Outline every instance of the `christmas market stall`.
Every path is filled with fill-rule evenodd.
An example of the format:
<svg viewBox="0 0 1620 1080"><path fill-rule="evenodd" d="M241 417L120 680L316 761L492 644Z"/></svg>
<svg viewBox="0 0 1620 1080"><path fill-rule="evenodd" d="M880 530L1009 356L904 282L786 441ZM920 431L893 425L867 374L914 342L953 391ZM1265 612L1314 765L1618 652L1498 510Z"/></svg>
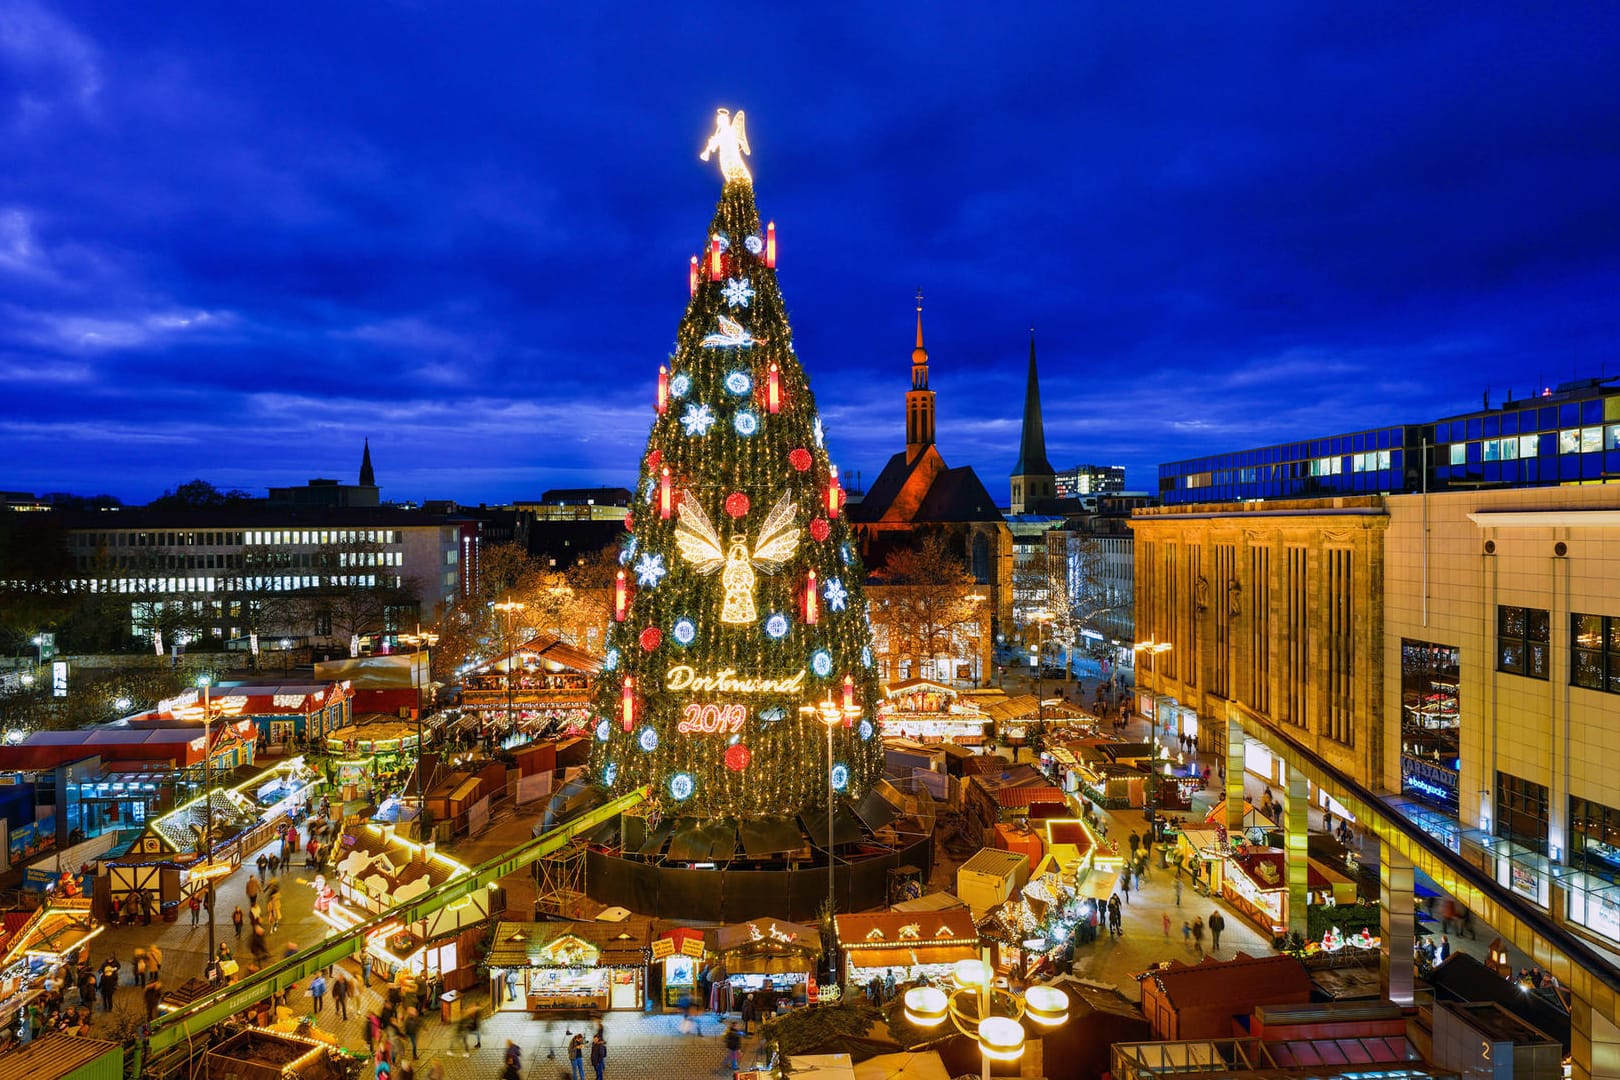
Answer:
<svg viewBox="0 0 1620 1080"><path fill-rule="evenodd" d="M982 917L988 910L1004 902L1029 880L1031 864L1023 852L986 847L979 850L958 868L956 894L972 911L976 919Z"/></svg>
<svg viewBox="0 0 1620 1080"><path fill-rule="evenodd" d="M313 882L316 915L341 933L405 903L450 880L468 875L468 867L443 853L401 837L387 827L367 823L343 832L332 855L336 861L327 875L318 875ZM438 976L447 990L465 990L476 983L472 962L486 922L505 900L489 889L474 889L463 901L436 910L414 923L392 920L367 935L366 950L388 978L405 971L415 976Z"/></svg>
<svg viewBox="0 0 1620 1080"><path fill-rule="evenodd" d="M475 717L478 728L497 736L502 747L509 749L537 739L586 730L591 712L591 682L601 667L600 657L549 634L541 634L504 654L483 662L462 675L461 706L465 715Z"/></svg>
<svg viewBox="0 0 1620 1080"><path fill-rule="evenodd" d="M26 918L26 922L6 939L4 955L0 959L0 1029L11 1027L22 1010L45 994L44 980L50 968L79 957L80 952L106 928L93 915L91 901L83 898L53 899Z"/></svg>
<svg viewBox="0 0 1620 1080"><path fill-rule="evenodd" d="M151 821L123 854L103 864L108 878L108 911L112 917L164 917L173 920L180 904L206 889L210 880L230 874L246 857L265 845L291 820L299 817L324 786L324 779L299 756L256 773L233 786L213 789L206 803L202 795ZM206 853L204 840L211 835L212 845Z"/></svg>
<svg viewBox="0 0 1620 1080"><path fill-rule="evenodd" d="M880 729L885 736L896 736L926 744L949 743L964 746L977 746L985 742L985 730L990 721L990 716L972 702L963 699L957 690L934 680L915 678L889 684L884 693L884 701L879 710Z"/></svg>
<svg viewBox="0 0 1620 1080"><path fill-rule="evenodd" d="M979 936L970 910L960 909L923 914L888 912L836 915L837 936L843 954L843 982L862 984L892 975L897 982L949 975L958 961L978 958Z"/></svg>
<svg viewBox="0 0 1620 1080"><path fill-rule="evenodd" d="M485 962L489 971L491 998L498 1010L527 1011L538 1014L553 1012L640 1010L645 1002L645 974L652 942L651 920L633 916L617 922L499 922Z"/></svg>
<svg viewBox="0 0 1620 1080"><path fill-rule="evenodd" d="M413 765L417 755L418 727L414 721L403 721L379 714L369 714L360 718L356 726L328 736L325 749L334 757L335 780L347 800L356 798L361 790L370 788L375 779Z"/></svg>
<svg viewBox="0 0 1620 1080"><path fill-rule="evenodd" d="M1082 897L1074 884L1056 872L1045 872L1030 880L1004 902L991 909L978 923L979 936L994 946L994 962L998 970L1022 980L1034 977L1049 965L1058 968L1065 952L1072 944L1077 926L1089 915L1089 901Z"/></svg>
<svg viewBox="0 0 1620 1080"><path fill-rule="evenodd" d="M695 1002L699 996L698 975L703 966L706 952L705 935L703 931L683 926L676 926L659 935L651 943L652 970L654 979L662 989L662 1004L667 1007L677 1007L682 1001Z"/></svg>
<svg viewBox="0 0 1620 1080"><path fill-rule="evenodd" d="M1173 858L1178 859L1195 882L1205 882L1212 893L1221 893L1224 881L1226 861L1231 852L1224 827L1220 826L1199 827L1183 825L1176 837Z"/></svg>
<svg viewBox="0 0 1620 1080"><path fill-rule="evenodd" d="M726 973L735 1003L742 993L769 989L778 994L801 995L800 987L815 976L823 951L820 931L782 920L758 919L739 924L723 926L712 932L720 968Z"/></svg>
<svg viewBox="0 0 1620 1080"><path fill-rule="evenodd" d="M1230 871L1225 875L1221 893L1243 915L1269 934L1281 934L1287 931L1287 878L1286 853L1279 849L1251 849L1231 854L1228 860Z"/></svg>

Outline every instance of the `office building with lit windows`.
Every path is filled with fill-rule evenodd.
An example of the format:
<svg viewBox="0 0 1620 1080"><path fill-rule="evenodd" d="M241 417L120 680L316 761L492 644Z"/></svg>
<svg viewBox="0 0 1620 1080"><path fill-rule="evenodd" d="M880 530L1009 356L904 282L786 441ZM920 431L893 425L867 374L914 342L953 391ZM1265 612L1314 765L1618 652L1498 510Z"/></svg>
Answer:
<svg viewBox="0 0 1620 1080"><path fill-rule="evenodd" d="M1539 487L1620 481L1620 389L1615 378L1589 378L1559 385L1536 396L1437 421L1383 427L1162 464L1159 468L1159 497L1164 504L1400 493L1507 487Z"/></svg>

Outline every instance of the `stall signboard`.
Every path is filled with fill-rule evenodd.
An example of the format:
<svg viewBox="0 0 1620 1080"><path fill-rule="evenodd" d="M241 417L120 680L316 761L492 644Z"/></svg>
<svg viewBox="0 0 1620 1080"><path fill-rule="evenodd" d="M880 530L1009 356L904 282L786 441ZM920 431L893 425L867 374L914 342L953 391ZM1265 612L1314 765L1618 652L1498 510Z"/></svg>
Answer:
<svg viewBox="0 0 1620 1080"><path fill-rule="evenodd" d="M682 937L680 944L681 955L701 959L705 951L704 943L701 939L693 937Z"/></svg>
<svg viewBox="0 0 1620 1080"><path fill-rule="evenodd" d="M658 938L651 943L651 955L653 959L660 960L668 958L674 955L676 951L676 944L673 938Z"/></svg>

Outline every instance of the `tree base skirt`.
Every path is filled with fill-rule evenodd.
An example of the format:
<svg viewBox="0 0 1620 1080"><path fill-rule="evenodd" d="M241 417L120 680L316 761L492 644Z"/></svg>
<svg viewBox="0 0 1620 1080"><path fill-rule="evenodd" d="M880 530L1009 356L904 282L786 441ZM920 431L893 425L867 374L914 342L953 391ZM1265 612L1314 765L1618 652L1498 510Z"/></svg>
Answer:
<svg viewBox="0 0 1620 1080"><path fill-rule="evenodd" d="M802 923L814 923L828 897L828 874L826 866L776 869L696 869L634 860L593 848L587 851L586 891L592 900L655 918L734 923L760 918L776 918ZM887 908L890 870L908 866L922 869L924 881L932 870L932 836L924 836L901 848L841 862L833 873L837 912L845 913Z"/></svg>

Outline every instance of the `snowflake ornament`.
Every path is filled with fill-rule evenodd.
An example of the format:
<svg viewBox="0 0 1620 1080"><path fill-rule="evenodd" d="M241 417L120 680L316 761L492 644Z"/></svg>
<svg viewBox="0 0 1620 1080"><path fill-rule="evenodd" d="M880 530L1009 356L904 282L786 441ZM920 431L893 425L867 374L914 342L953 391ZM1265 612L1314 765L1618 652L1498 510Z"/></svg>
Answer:
<svg viewBox="0 0 1620 1080"><path fill-rule="evenodd" d="M739 410L734 417L734 428L739 435L750 436L756 433L758 429L758 420L753 412L746 410Z"/></svg>
<svg viewBox="0 0 1620 1080"><path fill-rule="evenodd" d="M682 772L674 775L671 779L669 786L671 796L678 801L683 801L691 796L695 788L695 782L693 777L690 773Z"/></svg>
<svg viewBox="0 0 1620 1080"><path fill-rule="evenodd" d="M643 750L650 753L656 750L659 744L659 737L655 729L649 726L642 729L639 735L638 742Z"/></svg>
<svg viewBox="0 0 1620 1080"><path fill-rule="evenodd" d="M609 648L603 658L602 665L603 670L611 672L617 668L620 657L619 652L617 648Z"/></svg>
<svg viewBox="0 0 1620 1080"><path fill-rule="evenodd" d="M617 776L618 766L616 762L609 762L604 766L602 777L604 785L610 787L614 784Z"/></svg>
<svg viewBox="0 0 1620 1080"><path fill-rule="evenodd" d="M778 613L773 613L765 622L765 632L772 640L781 640L789 631L790 625L785 615Z"/></svg>
<svg viewBox="0 0 1620 1080"><path fill-rule="evenodd" d="M811 656L811 670L819 677L826 678L832 673L832 658L826 650L818 650Z"/></svg>
<svg viewBox="0 0 1620 1080"><path fill-rule="evenodd" d="M648 552L642 554L635 566L638 585L648 587L656 587L667 573L663 556L655 553Z"/></svg>
<svg viewBox="0 0 1620 1080"><path fill-rule="evenodd" d="M600 741L605 742L609 740L611 733L611 726L608 720L604 719L599 721L595 728L595 737Z"/></svg>
<svg viewBox="0 0 1620 1080"><path fill-rule="evenodd" d="M863 646L861 650L861 661L863 665L868 668L872 668L874 660L872 652L869 646Z"/></svg>
<svg viewBox="0 0 1620 1080"><path fill-rule="evenodd" d="M863 719L858 726L858 731L860 738L864 741L869 741L874 733L874 728L870 720Z"/></svg>
<svg viewBox="0 0 1620 1080"><path fill-rule="evenodd" d="M832 785L835 790L842 791L846 789L849 781L849 770L846 764L838 763L833 766L830 776Z"/></svg>
<svg viewBox="0 0 1620 1080"><path fill-rule="evenodd" d="M848 596L848 591L839 578L833 578L826 581L824 589L824 595L830 611L842 611L846 609Z"/></svg>
<svg viewBox="0 0 1620 1080"><path fill-rule="evenodd" d="M748 394L752 388L752 379L748 373L740 370L735 370L727 374L724 383L725 387L732 395L741 396Z"/></svg>
<svg viewBox="0 0 1620 1080"><path fill-rule="evenodd" d="M708 404L691 404L687 408L681 419L686 436L705 436L717 420Z"/></svg>
<svg viewBox="0 0 1620 1080"><path fill-rule="evenodd" d="M747 278L733 278L727 280L722 289L722 295L730 307L735 308L740 306L746 308L755 295Z"/></svg>
<svg viewBox="0 0 1620 1080"><path fill-rule="evenodd" d="M670 381L669 386L670 395L677 399L684 398L690 390L691 384L690 377L683 373L675 375Z"/></svg>

